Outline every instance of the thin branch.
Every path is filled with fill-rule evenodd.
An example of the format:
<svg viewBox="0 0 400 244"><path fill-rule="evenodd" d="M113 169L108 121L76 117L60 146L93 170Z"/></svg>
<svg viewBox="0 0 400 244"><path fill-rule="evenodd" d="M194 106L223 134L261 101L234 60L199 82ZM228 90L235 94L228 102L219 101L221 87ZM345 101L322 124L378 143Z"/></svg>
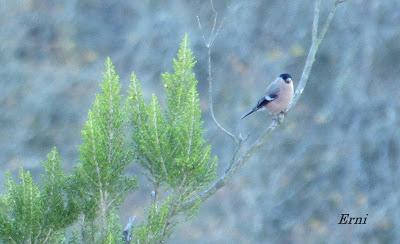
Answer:
<svg viewBox="0 0 400 244"><path fill-rule="evenodd" d="M231 171L231 170L237 159L239 153L244 143L247 141L248 137L244 138L241 138L240 136L239 144L237 144L236 148L234 150L233 155L231 161L225 171L225 173Z"/></svg>
<svg viewBox="0 0 400 244"><path fill-rule="evenodd" d="M324 39L325 35L326 34L329 27L332 21L337 9L338 5L346 1L344 0L340 0L342 1L336 1L333 8L331 9L330 13L329 13L326 21L319 36L319 43Z"/></svg>
<svg viewBox="0 0 400 244"><path fill-rule="evenodd" d="M43 243L47 243L49 239L51 232L52 234L52 229L50 228L46 235L45 239L44 239Z"/></svg>
<svg viewBox="0 0 400 244"><path fill-rule="evenodd" d="M218 179L207 189L193 197L181 206L185 209L189 208L200 201L202 202L206 200L226 184L226 183L236 172L240 168L262 147L266 144L268 137L283 121L286 112L280 114L274 118L269 126L249 148L239 158L235 160L235 157L224 174ZM306 59L301 78L297 87L293 101L287 111L295 105L300 97L308 81L311 70L314 63L316 54L320 44L324 38L334 16L338 5L345 1L341 0L336 0L336 1L327 18L321 32L318 33L319 18L320 12L320 6L321 0L316 0L314 11L314 15L312 27L312 42Z"/></svg>
<svg viewBox="0 0 400 244"><path fill-rule="evenodd" d="M216 28L218 17L218 13L215 8L214 5L213 0L210 0L210 4L213 12L214 14L214 19L212 29L209 36L209 40L207 46L209 48L213 46L214 42L220 31L223 25L225 18L225 17L222 19L217 29Z"/></svg>
<svg viewBox="0 0 400 244"><path fill-rule="evenodd" d="M226 134L230 137L231 137L233 141L234 141L237 145L239 141L238 139L234 134L230 132L221 125L217 120L214 113L213 102L213 83L212 70L211 51L211 47L212 46L208 47L208 74L209 92L208 90L209 96L209 108L211 116L214 122L217 126L220 129Z"/></svg>
<svg viewBox="0 0 400 244"><path fill-rule="evenodd" d="M157 203L158 195L158 184L154 184L154 188L152 192L151 190L151 199L153 204L156 204Z"/></svg>
<svg viewBox="0 0 400 244"><path fill-rule="evenodd" d="M218 13L215 9L214 5L213 0L210 0L210 3L212 11L214 15L214 19L213 24L209 37L210 37L209 39L210 42L211 40L212 36L214 35L215 29L217 23L218 17ZM211 41L210 43L209 41L208 46L212 45L211 44Z"/></svg>
<svg viewBox="0 0 400 244"><path fill-rule="evenodd" d="M207 48L207 43L204 33L201 23L199 16L196 16L197 21L199 29L201 32L203 41Z"/></svg>
<svg viewBox="0 0 400 244"><path fill-rule="evenodd" d="M316 0L314 10L314 15L312 29L312 43L316 42L318 34L318 28L319 22L320 10L321 0Z"/></svg>
<svg viewBox="0 0 400 244"><path fill-rule="evenodd" d="M133 217L129 217L128 223L126 225L123 231L123 237L126 244L130 244L130 243L132 239L132 233L131 233L136 216L131 216Z"/></svg>
<svg viewBox="0 0 400 244"><path fill-rule="evenodd" d="M210 114L215 125L222 131L230 137L231 137L233 141L237 144L239 144L240 139L236 137L233 133L229 131L219 123L215 116L214 112L213 93L213 84L212 67L212 63L211 52L214 42L220 31L222 27L225 17L221 22L217 28L218 17L218 13L215 9L214 5L213 0L210 0L210 4L214 15L213 24L209 35L206 40L199 16L197 16L197 20L199 29L201 31L204 44L207 49L208 65L208 78L207 78L209 86L208 92L209 96L208 102Z"/></svg>
<svg viewBox="0 0 400 244"><path fill-rule="evenodd" d="M183 208L185 209L189 208L194 205L198 201L204 201L206 200L226 184L227 181L235 174L237 170L253 156L256 151L262 147L265 143L269 134L277 127L280 123L279 119L274 119L270 125L266 130L253 144L245 153L230 165L225 173L207 189L183 204Z"/></svg>
<svg viewBox="0 0 400 244"><path fill-rule="evenodd" d="M324 38L336 12L337 8L339 4L344 2L344 0L337 0L332 8L329 13L320 33L318 33L318 24L319 18L314 16L320 13L320 4L321 0L316 0L314 12L313 28L312 35L312 43L308 53L305 65L298 85L295 92L293 100L291 104L288 109L289 110L296 105L308 81L311 70L314 63L316 54L318 50L319 46Z"/></svg>

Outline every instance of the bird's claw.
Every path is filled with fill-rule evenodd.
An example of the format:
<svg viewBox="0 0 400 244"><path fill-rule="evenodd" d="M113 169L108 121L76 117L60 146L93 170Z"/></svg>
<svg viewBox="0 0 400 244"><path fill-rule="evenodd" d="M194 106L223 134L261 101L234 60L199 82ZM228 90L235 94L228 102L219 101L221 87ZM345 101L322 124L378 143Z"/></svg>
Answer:
<svg viewBox="0 0 400 244"><path fill-rule="evenodd" d="M281 112L274 117L274 120L279 124L281 124L283 121L286 114L286 111L283 111Z"/></svg>

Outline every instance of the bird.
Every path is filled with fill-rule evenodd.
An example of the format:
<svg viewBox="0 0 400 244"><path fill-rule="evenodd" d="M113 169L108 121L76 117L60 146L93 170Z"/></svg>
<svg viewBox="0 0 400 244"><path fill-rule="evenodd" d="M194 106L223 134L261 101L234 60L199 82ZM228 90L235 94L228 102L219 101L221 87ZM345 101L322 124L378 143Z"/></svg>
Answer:
<svg viewBox="0 0 400 244"><path fill-rule="evenodd" d="M271 115L276 115L285 111L288 107L292 100L294 91L293 82L291 75L286 73L282 73L275 80L268 85L264 96L260 98L257 104L248 112L244 114L241 118L242 119L257 111L259 111L267 109Z"/></svg>

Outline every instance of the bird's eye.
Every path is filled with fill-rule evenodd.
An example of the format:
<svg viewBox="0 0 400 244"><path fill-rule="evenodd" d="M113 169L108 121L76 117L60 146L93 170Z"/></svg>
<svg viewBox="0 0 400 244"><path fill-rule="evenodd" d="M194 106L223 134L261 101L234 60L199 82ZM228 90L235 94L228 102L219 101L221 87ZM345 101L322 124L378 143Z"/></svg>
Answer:
<svg viewBox="0 0 400 244"><path fill-rule="evenodd" d="M284 81L288 84L290 84L291 80L290 78L288 79L287 79Z"/></svg>

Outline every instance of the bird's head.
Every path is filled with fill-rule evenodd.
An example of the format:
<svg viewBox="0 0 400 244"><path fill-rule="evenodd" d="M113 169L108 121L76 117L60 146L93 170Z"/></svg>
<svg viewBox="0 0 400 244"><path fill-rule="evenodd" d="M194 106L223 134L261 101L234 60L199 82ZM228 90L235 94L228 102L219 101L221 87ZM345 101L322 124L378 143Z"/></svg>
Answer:
<svg viewBox="0 0 400 244"><path fill-rule="evenodd" d="M290 74L284 73L285 74L281 74L279 77L286 83L289 84L292 82L292 78Z"/></svg>

